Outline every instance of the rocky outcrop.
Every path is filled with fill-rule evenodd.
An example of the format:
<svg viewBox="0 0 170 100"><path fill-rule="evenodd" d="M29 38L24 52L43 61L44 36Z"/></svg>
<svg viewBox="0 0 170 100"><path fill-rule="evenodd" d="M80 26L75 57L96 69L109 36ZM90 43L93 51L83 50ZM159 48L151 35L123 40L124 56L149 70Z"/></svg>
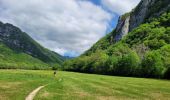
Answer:
<svg viewBox="0 0 170 100"><path fill-rule="evenodd" d="M5 43L8 46L13 49L15 49L19 51L24 51L26 53L31 52L32 56L37 56L37 54L32 52L34 52L34 49L38 48L34 45L33 46L33 42L35 42L35 41L31 39L28 35L23 32L18 28L12 25L7 23L8 24L2 24L1 22L0 31L0 36L1 42Z"/></svg>
<svg viewBox="0 0 170 100"><path fill-rule="evenodd" d="M135 28L139 26L141 24L153 17L157 17L161 15L163 13L170 10L170 0L141 0L141 1L137 7L131 12L131 16L129 28L129 31L131 31Z"/></svg>
<svg viewBox="0 0 170 100"><path fill-rule="evenodd" d="M141 24L150 19L154 17L158 17L165 12L170 11L170 0L141 0L141 1L137 7L129 13L122 15L119 19L117 26L115 30L116 30L114 34L113 33L114 41L116 41L116 42L120 40L125 36L126 36L127 33L131 31L137 27Z"/></svg>
<svg viewBox="0 0 170 100"><path fill-rule="evenodd" d="M126 35L129 31L129 26L130 16L129 15L124 18L123 17L123 16L120 17L118 23L116 30L116 34L115 39L116 42L120 40L121 38L122 40L122 37L126 36Z"/></svg>
<svg viewBox="0 0 170 100"><path fill-rule="evenodd" d="M142 0L139 4L133 12L132 10L131 16L129 30L130 31L135 28L139 26L143 21L144 23L144 20L146 16L146 14L148 11L149 4L152 3L150 2L154 0Z"/></svg>

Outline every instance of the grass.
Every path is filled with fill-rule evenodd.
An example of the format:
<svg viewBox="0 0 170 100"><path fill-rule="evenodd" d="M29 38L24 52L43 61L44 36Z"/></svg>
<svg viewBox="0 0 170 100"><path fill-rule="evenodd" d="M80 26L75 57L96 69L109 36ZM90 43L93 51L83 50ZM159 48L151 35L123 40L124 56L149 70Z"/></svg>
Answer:
<svg viewBox="0 0 170 100"><path fill-rule="evenodd" d="M29 93L30 92L39 86L49 84L44 88L36 95L35 100L110 100L117 99L121 100L136 99L144 100L142 99L149 100L166 100L170 99L170 81L166 80L147 79L143 78L139 78L117 77L111 76L97 75L87 74L68 72L61 72L63 71L58 72L56 77L53 76L53 72L51 71L46 71L20 70L0 70L0 100L23 100Z"/></svg>

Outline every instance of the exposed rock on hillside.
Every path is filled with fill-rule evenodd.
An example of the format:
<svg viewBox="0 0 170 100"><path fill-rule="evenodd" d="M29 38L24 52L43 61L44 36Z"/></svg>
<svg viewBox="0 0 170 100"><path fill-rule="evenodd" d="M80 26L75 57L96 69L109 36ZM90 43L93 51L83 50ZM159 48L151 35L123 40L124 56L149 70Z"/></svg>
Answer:
<svg viewBox="0 0 170 100"><path fill-rule="evenodd" d="M116 30L114 34L116 33L116 35L114 37L114 41L116 41L116 42L122 39L122 37L126 36L128 32L132 31L133 29L137 27L141 24L150 19L154 17L158 17L159 16L165 12L169 10L170 10L170 0L141 0L141 2L139 4L132 12L124 14L125 15L120 16L120 18L119 18L117 26L115 30Z"/></svg>

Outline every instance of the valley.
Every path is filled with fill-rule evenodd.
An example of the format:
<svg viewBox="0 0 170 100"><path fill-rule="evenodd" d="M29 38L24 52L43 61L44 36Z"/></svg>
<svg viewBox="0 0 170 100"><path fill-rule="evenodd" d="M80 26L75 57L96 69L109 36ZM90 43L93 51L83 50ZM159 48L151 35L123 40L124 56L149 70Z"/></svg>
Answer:
<svg viewBox="0 0 170 100"><path fill-rule="evenodd" d="M11 0L0 0L0 21L0 100L170 100L170 17L170 0L125 0L123 3L118 0L68 0L67 3L60 0L52 0L48 1L38 0Z"/></svg>

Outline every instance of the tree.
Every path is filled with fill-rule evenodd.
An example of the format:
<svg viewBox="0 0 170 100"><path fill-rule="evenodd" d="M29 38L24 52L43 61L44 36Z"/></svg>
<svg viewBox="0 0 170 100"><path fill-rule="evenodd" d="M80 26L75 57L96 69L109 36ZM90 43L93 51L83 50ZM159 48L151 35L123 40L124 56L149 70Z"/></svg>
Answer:
<svg viewBox="0 0 170 100"><path fill-rule="evenodd" d="M146 77L153 77L157 78L155 77L159 78L162 77L163 71L164 71L164 67L161 54L160 53L156 51L151 51L153 52L148 52L145 56L142 62L141 75L141 76Z"/></svg>
<svg viewBox="0 0 170 100"><path fill-rule="evenodd" d="M93 68L95 73L108 74L109 66L107 65L107 61L109 57L105 52L106 51L98 51L92 56L95 57L95 62L93 64Z"/></svg>
<svg viewBox="0 0 170 100"><path fill-rule="evenodd" d="M108 50L108 54L112 57L108 60L111 60L109 61L111 65L110 68L110 72L114 75L118 75L127 76L134 75L136 72L137 74L136 70L140 63L140 61L139 57L136 52L129 48L126 44L120 43L118 43L118 44L114 46Z"/></svg>
<svg viewBox="0 0 170 100"><path fill-rule="evenodd" d="M128 54L124 54L123 56L118 58L118 62L115 68L116 73L115 71L115 73L119 75L127 76L131 76L137 73L136 70L139 65L140 61L138 55L134 52L129 52Z"/></svg>

